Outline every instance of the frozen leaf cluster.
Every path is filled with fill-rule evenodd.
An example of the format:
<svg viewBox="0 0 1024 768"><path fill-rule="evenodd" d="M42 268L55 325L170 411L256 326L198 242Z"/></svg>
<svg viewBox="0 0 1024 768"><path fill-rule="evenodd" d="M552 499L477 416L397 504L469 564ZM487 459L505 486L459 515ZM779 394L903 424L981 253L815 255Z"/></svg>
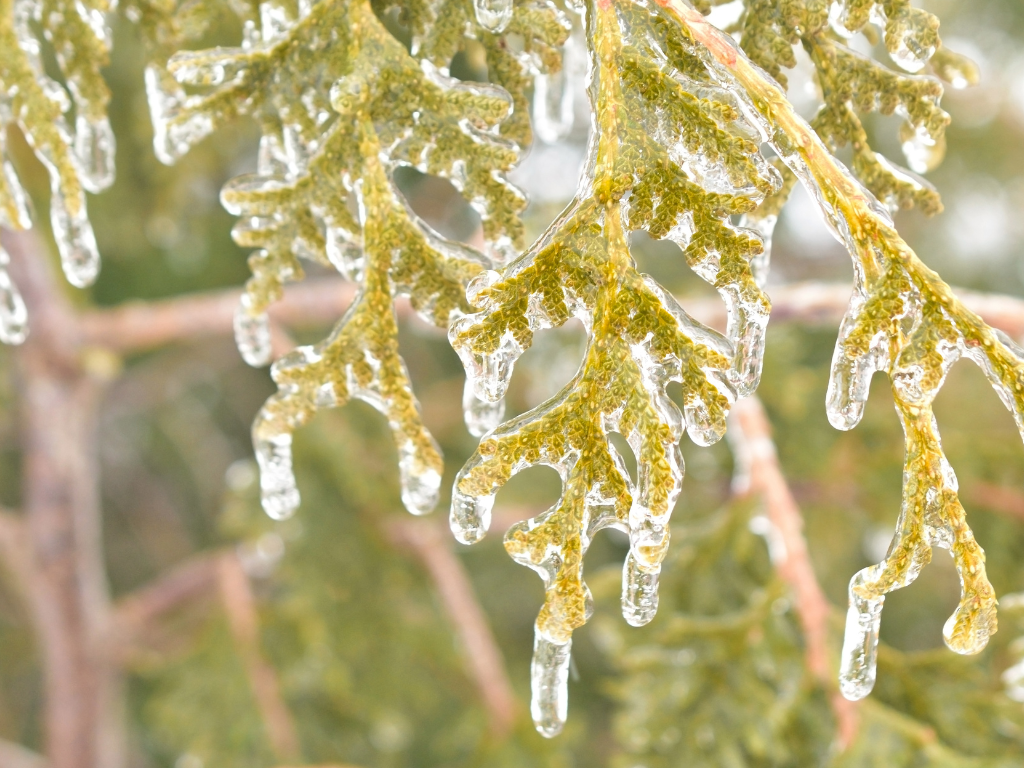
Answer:
<svg viewBox="0 0 1024 768"><path fill-rule="evenodd" d="M4 0L0 5L0 226L18 230L31 227L30 203L6 151L7 126L17 126L50 176L50 221L66 277L76 287L86 287L94 281L99 269L99 253L86 208L85 192L99 193L114 181L114 136L106 114L110 94L99 70L107 64L111 38L106 16L110 8L105 0ZM8 255L0 247L0 341L19 344L27 334L27 318L23 302L6 271ZM65 81L63 86L45 72L42 44L49 44Z"/></svg>
<svg viewBox="0 0 1024 768"><path fill-rule="evenodd" d="M267 311L286 283L304 277L300 257L335 269L360 287L355 301L326 341L293 351L276 362L271 373L280 389L258 415L253 431L267 512L278 519L289 516L300 503L290 460L292 432L322 407L340 406L355 396L384 413L395 435L406 507L417 515L430 511L437 501L443 464L438 447L424 427L397 344L396 297L405 295L424 320L445 327L453 313L468 311L464 288L472 277L515 252L521 238L523 197L502 175L518 161L519 147L501 128L524 89L523 70L558 66L556 47L569 32L559 12L551 5L526 5L509 20L509 29L521 30L541 57L502 58L504 40L484 24L479 33L511 92L495 85L458 82L447 75L447 64L474 27L472 6L464 2L410 7L412 53L394 36L368 2L324 1L308 7L261 6L261 27L250 26L241 48L180 52L171 57L166 68L180 83L200 90L184 99L169 97L155 107L158 152L170 160L238 113L254 116L263 126L257 173L232 180L221 193L224 206L241 217L233 233L238 244L257 249L249 259L253 273L235 318L236 340L246 361L258 366L271 358L271 329ZM413 212L395 185L392 174L403 165L450 180L482 219L485 253L443 238ZM521 140L530 138L522 123L504 131ZM500 418L500 412L484 406L480 418Z"/></svg>
<svg viewBox="0 0 1024 768"><path fill-rule="evenodd" d="M622 530L630 536L630 552L623 569L622 614L631 625L646 625L657 611L659 574L669 541L669 518L681 488L684 467L678 445L684 430L700 445L715 443L724 433L729 404L757 386L769 304L754 277L751 261L762 258L765 249L758 231L734 227L728 217L750 212L781 184L778 172L759 155L760 126L751 121L749 107L722 86L701 48L656 5L599 3L587 6L590 98L595 128L576 198L534 245L500 272L486 271L469 286L469 298L481 311L455 320L449 335L466 368L475 397L495 403L504 395L517 358L530 346L534 333L578 317L588 331L589 343L577 375L557 396L490 432L456 478L450 522L458 540L473 544L487 532L495 493L513 475L536 464L554 467L562 477L562 496L553 508L508 530L504 544L514 559L542 575L547 597L536 622L532 712L539 729L549 736L559 731L566 715L566 687L572 634L592 613L592 599L583 578L583 558L594 535L605 527ZM729 313L728 332L724 336L698 323L653 279L638 272L629 250L628 233L641 230L678 244L692 269L720 292ZM634 483L609 436L613 431L625 437L638 461L638 477ZM672 381L681 384L682 413L666 389Z"/></svg>

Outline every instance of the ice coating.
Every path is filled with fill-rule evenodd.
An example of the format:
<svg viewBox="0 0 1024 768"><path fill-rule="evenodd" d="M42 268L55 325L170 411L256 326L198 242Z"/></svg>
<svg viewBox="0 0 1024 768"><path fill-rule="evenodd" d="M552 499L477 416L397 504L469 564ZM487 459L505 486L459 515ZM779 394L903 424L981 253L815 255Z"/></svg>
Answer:
<svg viewBox="0 0 1024 768"><path fill-rule="evenodd" d="M470 434L476 437L481 437L498 426L502 420L505 410L504 400L490 401L479 398L476 393L476 387L471 379L467 378L463 396L463 410L466 427Z"/></svg>
<svg viewBox="0 0 1024 768"><path fill-rule="evenodd" d="M561 71L552 74L541 72L535 75L532 117L534 132L537 138L544 143L553 144L568 136L573 127L575 95L586 66L586 56L585 43L578 29L574 29L563 49Z"/></svg>
<svg viewBox="0 0 1024 768"><path fill-rule="evenodd" d="M494 495L511 476L534 465L552 466L562 476L562 498L543 514L509 528L504 545L514 560L535 570L545 582L545 601L537 617L538 651L532 700L556 702L533 710L538 730L549 736L561 727L566 656L558 655L593 609L583 575L583 559L596 532L611 527L629 534L630 552L624 572L622 611L630 623L645 624L656 612L658 573L670 540L669 520L684 477L679 444L684 428L695 442L708 445L724 435L728 410L740 393L752 390L758 378L769 304L751 272L751 261L764 251L759 231L733 225L729 217L752 212L763 198L780 188L780 176L757 152L766 129L749 118L757 112L734 99L706 67L701 53L683 36L666 41L672 25L659 25L660 9L642 4L588 6L587 33L591 56L589 85L595 128L576 198L527 252L497 272L484 272L469 285L469 300L479 311L455 319L448 335L467 372L467 401L497 402L507 389L517 358L532 344L533 335L577 317L588 332L588 346L579 372L561 392L524 414L489 431L457 477L453 491L452 527L460 541L476 541L483 535ZM635 269L626 234L638 230L678 243L693 271L718 289L727 307L728 329L724 336L695 322L665 289ZM639 463L635 482L608 437L611 431L623 435ZM682 384L681 410L666 394L671 381Z"/></svg>
<svg viewBox="0 0 1024 768"><path fill-rule="evenodd" d="M535 635L533 658L531 664L531 714L539 732L545 737L552 738L561 732L566 721L568 705L568 682L572 642L556 643L547 639L538 631Z"/></svg>
<svg viewBox="0 0 1024 768"><path fill-rule="evenodd" d="M74 150L83 187L89 192L98 193L109 187L114 181L115 138L108 119L104 117L97 119L89 119L82 115L78 115L75 125Z"/></svg>
<svg viewBox="0 0 1024 768"><path fill-rule="evenodd" d="M6 270L9 263L9 257L5 250L0 245L0 342L15 345L23 343L27 336L28 331L27 318L27 311L21 296Z"/></svg>
<svg viewBox="0 0 1024 768"><path fill-rule="evenodd" d="M262 367L270 363L272 356L272 345L269 318L265 312L251 312L247 295L243 295L233 317L233 326L235 341L243 360L249 365L255 367Z"/></svg>
<svg viewBox="0 0 1024 768"><path fill-rule="evenodd" d="M856 574L850 584L850 601L841 667L841 690L848 698L862 698L874 683L879 624L885 594L912 583L937 547L950 551L961 580L959 606L942 630L947 647L959 653L978 653L997 629L995 593L985 574L985 555L967 524L954 473L943 452L931 405L952 364L963 355L979 364L1024 433L1024 351L961 305L938 276L922 264L894 229L890 212L825 149L820 138L792 109L776 84L766 79L726 40L717 37L712 44L723 80L736 79L738 91L747 91L751 106L777 127L770 136L772 148L811 194L828 226L849 251L854 263L855 289L837 341L829 389L829 418L842 429L854 426L862 414L871 372L882 369L889 375L906 442L902 506L893 541L885 560ZM694 32L687 10L680 9L677 16ZM704 37L716 36L707 26L698 28ZM894 32L891 18L885 21L887 35Z"/></svg>
<svg viewBox="0 0 1024 768"><path fill-rule="evenodd" d="M658 606L658 585L660 574L660 565L650 569L644 569L631 552L627 557L623 569L621 606L624 619L632 626L638 627L648 624L656 614Z"/></svg>
<svg viewBox="0 0 1024 768"><path fill-rule="evenodd" d="M477 22L486 30L493 33L502 33L512 19L513 11L513 0L472 0Z"/></svg>
<svg viewBox="0 0 1024 768"><path fill-rule="evenodd" d="M66 277L75 287L86 287L94 281L99 269L99 254L85 206L85 191L98 192L113 181L113 135L105 114L109 93L99 70L106 65L111 36L104 20L105 2L56 0L47 6L25 0L5 0L0 6L0 49L3 53L0 81L0 134L8 123L16 123L49 176L52 193L50 211L51 224ZM0 220L17 229L30 227L24 193L7 158L4 143L0 138ZM13 339L19 337L20 302L8 278L3 296ZM67 88L46 75L37 33L48 39ZM75 132L69 130L67 116L73 106L76 117Z"/></svg>

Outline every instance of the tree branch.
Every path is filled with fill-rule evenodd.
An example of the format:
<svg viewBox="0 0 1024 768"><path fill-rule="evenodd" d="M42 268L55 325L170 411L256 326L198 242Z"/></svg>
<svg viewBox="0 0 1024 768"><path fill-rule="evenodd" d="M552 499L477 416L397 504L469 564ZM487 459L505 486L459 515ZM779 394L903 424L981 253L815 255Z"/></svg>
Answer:
<svg viewBox="0 0 1024 768"><path fill-rule="evenodd" d="M280 759L293 760L298 759L300 751L297 733L290 713L281 695L279 682L274 668L264 659L260 646L257 607L248 577L235 552L221 554L217 559L217 579L232 635L245 667L256 703L273 750Z"/></svg>
<svg viewBox="0 0 1024 768"><path fill-rule="evenodd" d="M506 737L515 721L518 705L504 665L504 660L484 613L477 600L469 577L457 556L452 552L448 536L435 524L425 521L406 520L392 524L387 531L395 543L411 550L418 556L430 574L451 620L462 642L470 674L475 681L488 711L492 733L499 738Z"/></svg>
<svg viewBox="0 0 1024 768"><path fill-rule="evenodd" d="M844 699L836 689L835 677L829 658L828 625L831 608L817 580L803 533L803 519L782 472L771 436L771 428L761 403L755 396L737 401L731 414L732 426L728 433L736 457L737 467L735 491L742 494L756 494L763 497L766 513L778 536L780 546L772 546L772 559L781 577L792 589L806 645L806 659L809 670L831 693L831 702L837 725L840 743L845 750L856 737L858 722L856 703Z"/></svg>

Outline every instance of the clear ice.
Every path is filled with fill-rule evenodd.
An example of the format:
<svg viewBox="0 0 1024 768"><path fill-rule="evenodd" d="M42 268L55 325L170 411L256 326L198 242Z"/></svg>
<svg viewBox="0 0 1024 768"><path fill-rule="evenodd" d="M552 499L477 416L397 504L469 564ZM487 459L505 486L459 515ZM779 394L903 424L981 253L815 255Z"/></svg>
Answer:
<svg viewBox="0 0 1024 768"><path fill-rule="evenodd" d="M497 34L503 32L510 22L514 11L513 0L474 0L474 8L477 21L487 31Z"/></svg>
<svg viewBox="0 0 1024 768"><path fill-rule="evenodd" d="M556 643L548 640L538 630L535 634L533 658L531 665L531 714L538 731L545 737L552 738L562 731L567 717L568 697L568 682L572 642Z"/></svg>

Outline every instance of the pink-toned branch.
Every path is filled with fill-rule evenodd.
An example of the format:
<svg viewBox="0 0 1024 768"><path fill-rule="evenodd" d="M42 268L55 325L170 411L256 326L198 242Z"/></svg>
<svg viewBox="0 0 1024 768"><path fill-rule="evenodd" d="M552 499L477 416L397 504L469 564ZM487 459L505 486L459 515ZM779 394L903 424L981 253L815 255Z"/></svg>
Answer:
<svg viewBox="0 0 1024 768"><path fill-rule="evenodd" d="M263 656L259 634L257 607L249 579L235 553L231 552L220 556L217 561L218 585L236 647L243 661L252 691L273 750L280 759L295 760L300 752L298 737L292 717L282 697L276 672Z"/></svg>
<svg viewBox="0 0 1024 768"><path fill-rule="evenodd" d="M440 527L430 522L410 520L393 524L389 529L393 542L411 549L420 559L429 573L466 652L466 663L488 711L492 733L500 738L508 734L516 718L517 704L504 664L504 660L485 615L475 596L469 577L457 556L452 552L450 538Z"/></svg>
<svg viewBox="0 0 1024 768"><path fill-rule="evenodd" d="M241 292L234 289L191 295L154 302L131 302L114 308L93 310L82 314L78 323L80 344L99 346L123 353L139 352L176 342L231 333L233 314ZM339 278L322 278L288 287L282 300L270 308L271 321L288 329L331 324L340 317L355 295L355 286ZM811 281L770 289L773 322L834 323L840 320L849 302L851 291L849 284L815 282ZM1024 337L1024 300L1002 295L979 293L957 289L956 293L967 307L981 316L986 322L1016 338ZM724 328L726 310L719 300L700 299L683 302L688 312L701 322L713 327ZM399 301L399 315L408 318L414 315L406 301Z"/></svg>
<svg viewBox="0 0 1024 768"><path fill-rule="evenodd" d="M807 665L812 674L831 692L831 701L841 743L844 748L851 744L856 735L858 723L856 704L843 698L836 689L834 673L830 661L828 630L831 608L818 582L803 533L803 517L782 472L771 435L771 427L760 401L755 396L738 401L732 410L730 436L737 462L736 493L762 496L766 514L778 538L777 544L771 548L773 561L782 579L788 584L794 595L795 607L804 634Z"/></svg>

